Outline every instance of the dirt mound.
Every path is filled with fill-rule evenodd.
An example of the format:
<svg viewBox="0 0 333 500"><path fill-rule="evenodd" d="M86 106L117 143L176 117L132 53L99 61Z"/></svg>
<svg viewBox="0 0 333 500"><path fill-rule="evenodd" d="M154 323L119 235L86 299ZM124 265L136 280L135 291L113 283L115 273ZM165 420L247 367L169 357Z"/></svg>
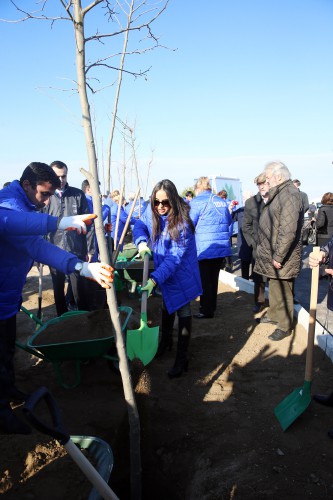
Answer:
<svg viewBox="0 0 333 500"><path fill-rule="evenodd" d="M209 320L193 320L193 332L190 348L189 371L178 379L169 380L166 373L174 362L175 348L147 366L132 365L132 376L140 415L141 435L143 499L179 500L246 499L328 499L333 497L332 441L326 431L333 426L333 410L311 403L309 407L286 432L282 432L274 413L274 407L295 389L303 384L305 363L306 331L298 324L292 336L280 342L272 342L267 338L275 326L256 323L252 311L253 297L221 284L216 317ZM98 436L111 445L115 461L109 484L122 500L130 498L130 469L128 420L121 379L102 356L81 365L81 383L74 389L65 389L59 385L52 363L38 359L21 349L16 349L17 385L23 390L32 391L41 386L47 386L58 404L70 435ZM83 487L83 476L76 466L59 468L64 459L62 446L35 431L29 436L1 435L0 491L4 499L19 498L80 499L87 498L87 491ZM313 392L329 392L333 387L332 364L317 346L314 355L314 371ZM24 306L36 312L38 281L32 272L25 287ZM24 343L35 331L35 324L21 312L18 319L18 339ZM55 316L51 284L45 277L46 290L43 296L44 320ZM148 317L154 325L159 324L162 299L154 297L148 300ZM121 303L133 307L133 321L137 324L140 317L140 298L131 299L121 296ZM69 360L63 363L64 375L71 377L75 371L75 365ZM198 311L198 303L193 301L193 313ZM19 406L15 411L21 417L21 410Z"/></svg>

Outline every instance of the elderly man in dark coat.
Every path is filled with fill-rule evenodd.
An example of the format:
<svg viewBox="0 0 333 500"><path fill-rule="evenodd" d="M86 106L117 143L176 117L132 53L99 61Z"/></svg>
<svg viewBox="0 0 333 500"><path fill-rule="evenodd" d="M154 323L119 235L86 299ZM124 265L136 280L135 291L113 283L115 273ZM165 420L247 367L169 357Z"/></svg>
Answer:
<svg viewBox="0 0 333 500"><path fill-rule="evenodd" d="M302 245L302 228L304 212L302 199L299 190L294 186L288 168L282 162L273 162L266 165L264 173L270 188L268 199L260 217L256 261L254 271L270 278L269 291L269 309L268 316L261 318L261 322L275 324L277 328L269 337L272 341L279 341L290 335L292 330L294 304L293 297L294 282L301 269Z"/></svg>
<svg viewBox="0 0 333 500"><path fill-rule="evenodd" d="M265 174L262 173L255 177L254 182L258 188L258 193L254 196L245 201L243 226L242 227L244 237L248 245L252 248L253 260L253 268L255 264L257 243L259 223L260 216L268 198L268 186L266 182ZM253 312L258 313L265 303L265 284L268 279L253 271L252 275L254 283L254 305Z"/></svg>

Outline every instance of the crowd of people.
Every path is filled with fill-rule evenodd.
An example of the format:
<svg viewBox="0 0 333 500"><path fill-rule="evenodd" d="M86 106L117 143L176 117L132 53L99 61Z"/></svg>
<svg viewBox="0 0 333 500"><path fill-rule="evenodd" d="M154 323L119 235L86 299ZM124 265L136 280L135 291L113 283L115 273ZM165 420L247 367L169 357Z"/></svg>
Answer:
<svg viewBox="0 0 333 500"><path fill-rule="evenodd" d="M216 311L219 276L222 267L232 271L232 223L238 221L238 246L242 277L254 281L254 313L259 313L265 302L265 286L268 285L269 312L259 321L274 324L276 330L268 337L273 341L280 341L292 334L294 305L294 285L301 268L302 256L302 231L305 213L309 208L308 196L299 189L300 181L291 179L290 170L282 162L270 162L253 180L259 191L246 199L244 206L237 208L237 201L229 199L225 189L216 194L212 190L209 177L200 176L192 190L180 196L174 183L168 179L158 181L147 201L129 192L127 204L120 190L115 190L101 200L105 237L113 242L110 249L110 263L115 247L122 253L125 224L129 229L131 244L143 260L146 253L153 259L154 269L141 289L151 295L159 289L162 296L161 334L157 354L157 358L172 348L175 317L178 316L177 348L174 363L168 372L170 378L180 377L188 368L188 356L193 320L213 318ZM34 162L25 169L20 179L9 183L0 192L1 274L2 284L0 310L0 428L6 432L29 433L29 427L17 418L11 409L10 402L15 400L24 401L28 396L16 388L13 362L16 334L16 315L22 303L21 293L28 273L34 263L49 265L52 280L56 310L59 317L69 310L71 301L78 310L100 309L106 306L105 290L113 280L113 269L106 263L100 262L93 220L94 209L89 181L85 180L80 189L68 185L68 167L63 161L54 161L50 165ZM318 226L326 229L320 260L310 259L311 266L326 263L326 276L331 276L333 220L333 193L325 193L321 211L318 215ZM199 296L199 311L193 314L190 303ZM333 292L329 297L328 308L333 309Z"/></svg>

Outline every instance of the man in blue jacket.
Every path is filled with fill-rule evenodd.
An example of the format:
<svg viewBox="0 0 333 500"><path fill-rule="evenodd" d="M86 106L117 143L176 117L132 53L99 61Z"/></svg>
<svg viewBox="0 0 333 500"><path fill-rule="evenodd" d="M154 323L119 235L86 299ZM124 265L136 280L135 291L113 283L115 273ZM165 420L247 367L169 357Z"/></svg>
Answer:
<svg viewBox="0 0 333 500"><path fill-rule="evenodd" d="M103 309L106 305L107 301L105 291L100 288L97 283L91 281L91 282L86 281L86 292L89 296L90 305L88 310L94 310ZM88 179L85 179L82 183L81 187L86 197L90 213L94 211L92 194L92 190ZM102 214L103 222L106 221L104 227L107 232L111 233L112 225L108 223L108 218L110 215L110 208L107 204L102 204ZM99 251L97 237L94 231L95 252L90 261L95 262L99 261ZM109 236L109 258L112 259L112 250L113 246L112 241L111 234Z"/></svg>
<svg viewBox="0 0 333 500"><path fill-rule="evenodd" d="M59 180L51 168L43 163L33 162L25 169L19 181L15 180L7 187L0 191L0 221L1 225L0 266L0 280L1 284L0 293L0 428L7 433L28 433L32 430L14 414L10 406L10 401L23 401L28 396L16 388L13 361L15 349L16 331L16 315L20 308L22 301L22 291L29 271L35 261L52 266L68 274L76 272L82 276L94 279L104 287L109 287L108 283L112 281L112 269L107 265L101 263L89 264L80 260L74 255L64 251L49 243L36 233L35 224L30 217L26 217L27 212L37 217L36 211L44 207L50 197L59 186ZM18 214L28 222L26 232L32 227L30 234L27 234L21 225L14 234L12 224L7 220L12 220L14 214ZM39 213L42 223L42 233L47 228L56 226L60 227L61 223ZM74 225L76 219L69 222L65 229ZM40 219L35 223L40 227Z"/></svg>

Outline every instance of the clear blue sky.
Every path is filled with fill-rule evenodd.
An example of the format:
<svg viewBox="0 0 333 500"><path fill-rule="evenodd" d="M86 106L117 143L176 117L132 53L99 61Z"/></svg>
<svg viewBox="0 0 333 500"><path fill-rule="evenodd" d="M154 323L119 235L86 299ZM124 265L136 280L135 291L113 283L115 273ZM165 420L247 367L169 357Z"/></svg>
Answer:
<svg viewBox="0 0 333 500"><path fill-rule="evenodd" d="M129 61L134 69L151 67L147 80L125 77L120 98L119 118L135 126L138 165L145 185L147 166L153 149L153 163L148 186L148 195L154 182L166 178L172 179L180 190L193 184L194 177L214 174L240 178L244 190L256 192L253 179L269 160L280 160L287 164L293 177L301 180L301 189L307 192L310 199L319 198L327 191L333 191L333 132L332 127L333 105L333 0L215 0L204 2L185 0L171 0L167 10L153 28L160 37L160 43L177 50L160 49ZM1 133L0 184L19 177L25 166L32 161L50 162L58 158L68 163L70 184L80 187L83 178L79 166L87 167L86 152L81 124L78 95L60 90L72 87L71 80L75 79L73 26L67 22L56 23L52 29L47 22L30 21L18 24L0 23L1 65L0 93L1 97ZM108 139L115 89L109 88L96 97L94 106L100 163ZM114 188L119 187L118 168L122 161L122 136L117 132L113 157L114 163L112 174ZM0 18L18 18L8 0L0 0ZM131 189L131 174L129 170L127 192ZM100 20L96 15L92 22L98 27ZM24 0L26 6L35 4L30 0Z"/></svg>

